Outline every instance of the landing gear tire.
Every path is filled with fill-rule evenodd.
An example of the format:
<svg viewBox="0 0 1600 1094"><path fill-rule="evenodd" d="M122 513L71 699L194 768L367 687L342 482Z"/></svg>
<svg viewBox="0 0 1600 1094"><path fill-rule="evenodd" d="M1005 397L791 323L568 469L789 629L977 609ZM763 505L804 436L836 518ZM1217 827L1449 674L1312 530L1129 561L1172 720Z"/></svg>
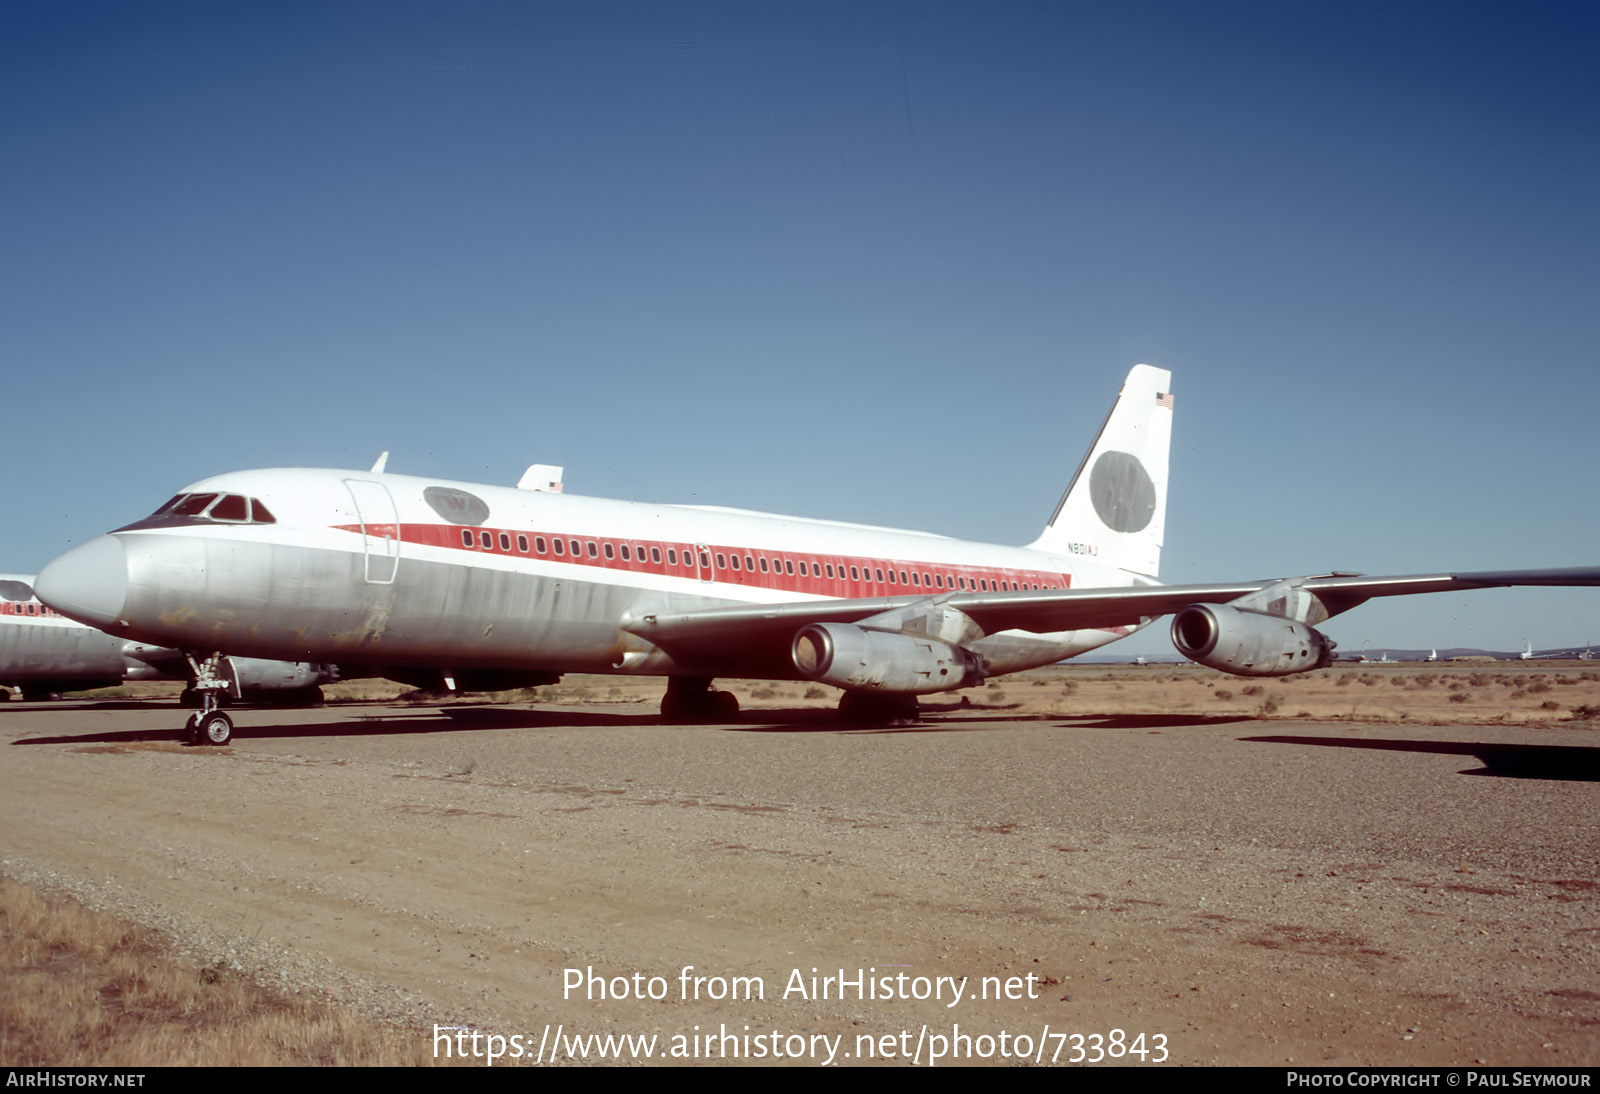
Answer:
<svg viewBox="0 0 1600 1094"><path fill-rule="evenodd" d="M674 724L710 724L736 721L740 709L737 697L731 692L712 691L709 687L710 680L671 678L661 704L661 714L664 721Z"/></svg>
<svg viewBox="0 0 1600 1094"><path fill-rule="evenodd" d="M838 710L841 721L854 725L869 726L890 726L915 724L921 718L919 705L915 696L893 695L846 691L841 698Z"/></svg>
<svg viewBox="0 0 1600 1094"><path fill-rule="evenodd" d="M207 714L197 715L193 720L194 727L193 731L196 743L217 746L224 746L230 743L233 732L233 725L229 716L220 711L213 711Z"/></svg>
<svg viewBox="0 0 1600 1094"><path fill-rule="evenodd" d="M47 688L32 687L24 686L21 690L21 697L24 701L33 702L42 702L60 700L60 694Z"/></svg>

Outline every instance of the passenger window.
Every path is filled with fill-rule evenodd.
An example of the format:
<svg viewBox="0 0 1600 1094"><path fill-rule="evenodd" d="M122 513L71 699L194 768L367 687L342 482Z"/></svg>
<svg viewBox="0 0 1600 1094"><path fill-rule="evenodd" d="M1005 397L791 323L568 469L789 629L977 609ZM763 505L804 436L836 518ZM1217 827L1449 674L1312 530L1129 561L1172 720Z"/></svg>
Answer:
<svg viewBox="0 0 1600 1094"><path fill-rule="evenodd" d="M468 529L463 529L462 534L462 540L465 547L472 547L474 543L474 534Z"/></svg>
<svg viewBox="0 0 1600 1094"><path fill-rule="evenodd" d="M484 531L480 533L480 542L483 549L492 549L492 538L491 533Z"/></svg>
<svg viewBox="0 0 1600 1094"><path fill-rule="evenodd" d="M673 566L677 566L677 554L675 549L669 547L667 550L667 560L669 565Z"/></svg>
<svg viewBox="0 0 1600 1094"><path fill-rule="evenodd" d="M761 573L768 573L769 571L768 559L763 556L759 560L759 564Z"/></svg>
<svg viewBox="0 0 1600 1094"><path fill-rule="evenodd" d="M792 575L795 573L793 561L791 560L785 560L784 566L787 574Z"/></svg>
<svg viewBox="0 0 1600 1094"><path fill-rule="evenodd" d="M528 553L528 540L526 535L519 534L517 538L518 552L524 554Z"/></svg>
<svg viewBox="0 0 1600 1094"><path fill-rule="evenodd" d="M534 543L536 553L542 554L546 553L546 542L543 536L535 536Z"/></svg>
<svg viewBox="0 0 1600 1094"><path fill-rule="evenodd" d="M724 553L719 552L716 556L717 568L720 569L727 569L727 560Z"/></svg>
<svg viewBox="0 0 1600 1094"><path fill-rule="evenodd" d="M851 580L859 580L859 571L857 566L852 565L850 569Z"/></svg>
<svg viewBox="0 0 1600 1094"><path fill-rule="evenodd" d="M606 542L604 545L604 551L605 557L609 560L614 560L615 556L614 548L612 543ZM591 556L593 553L591 550Z"/></svg>
<svg viewBox="0 0 1600 1094"><path fill-rule="evenodd" d="M619 547L621 559L626 562L631 561L631 553L629 545L623 544Z"/></svg>
<svg viewBox="0 0 1600 1094"><path fill-rule="evenodd" d="M652 546L650 550L651 561L656 564L661 563L661 553L659 547Z"/></svg>
<svg viewBox="0 0 1600 1094"><path fill-rule="evenodd" d="M709 554L705 552L700 552L699 557L699 561L701 569L710 569L711 565L711 560Z"/></svg>
<svg viewBox="0 0 1600 1094"><path fill-rule="evenodd" d="M568 541L571 557L576 558L581 557L582 551L580 542L574 539Z"/></svg>
<svg viewBox="0 0 1600 1094"><path fill-rule="evenodd" d="M509 534L503 532L498 535L500 549L509 553L510 547L510 538Z"/></svg>
<svg viewBox="0 0 1600 1094"><path fill-rule="evenodd" d="M735 554L730 557L731 568L736 571L741 571L741 557Z"/></svg>
<svg viewBox="0 0 1600 1094"><path fill-rule="evenodd" d="M747 555L745 558L745 567L747 571L754 572L756 568L755 562L752 556Z"/></svg>
<svg viewBox="0 0 1600 1094"><path fill-rule="evenodd" d="M834 578L834 566L831 562L826 565L826 576L829 580Z"/></svg>
<svg viewBox="0 0 1600 1094"><path fill-rule="evenodd" d="M595 541L587 541L587 552L590 559L597 558L599 554L597 545Z"/></svg>

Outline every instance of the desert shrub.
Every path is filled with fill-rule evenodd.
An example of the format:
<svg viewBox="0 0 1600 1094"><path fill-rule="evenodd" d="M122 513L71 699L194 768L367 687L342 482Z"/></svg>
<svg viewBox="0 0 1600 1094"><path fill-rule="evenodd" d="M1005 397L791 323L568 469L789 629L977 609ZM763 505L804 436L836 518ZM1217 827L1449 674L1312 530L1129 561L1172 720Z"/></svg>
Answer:
<svg viewBox="0 0 1600 1094"><path fill-rule="evenodd" d="M779 695L774 688L763 685L753 689L750 693L751 699L762 699L762 700L775 698Z"/></svg>
<svg viewBox="0 0 1600 1094"><path fill-rule="evenodd" d="M819 686L809 686L804 693L804 698L809 699L822 699L827 698L828 694L827 689Z"/></svg>
<svg viewBox="0 0 1600 1094"><path fill-rule="evenodd" d="M1527 690L1529 693L1540 694L1550 691L1550 685L1541 681L1530 684Z"/></svg>
<svg viewBox="0 0 1600 1094"><path fill-rule="evenodd" d="M1261 686L1252 685L1242 688L1243 695L1252 697L1262 695L1264 690Z"/></svg>
<svg viewBox="0 0 1600 1094"><path fill-rule="evenodd" d="M1222 700L1229 700L1233 698L1233 693L1229 690L1220 688L1215 690L1214 694L1217 699Z"/></svg>
<svg viewBox="0 0 1600 1094"><path fill-rule="evenodd" d="M1556 710L1560 708L1560 704L1553 700L1547 700L1541 704L1541 708L1547 710Z"/></svg>
<svg viewBox="0 0 1600 1094"><path fill-rule="evenodd" d="M1339 676L1335 683L1335 687L1345 687L1351 685L1351 678L1347 673Z"/></svg>
<svg viewBox="0 0 1600 1094"><path fill-rule="evenodd" d="M1571 707L1572 717L1580 719L1591 719L1600 718L1600 704L1581 704Z"/></svg>
<svg viewBox="0 0 1600 1094"><path fill-rule="evenodd" d="M1522 690L1516 690L1508 697L1513 700L1521 699L1526 697L1526 691Z"/></svg>
<svg viewBox="0 0 1600 1094"><path fill-rule="evenodd" d="M1266 714L1274 714L1278 709L1278 703L1269 699L1264 702L1261 706L1261 713Z"/></svg>
<svg viewBox="0 0 1600 1094"><path fill-rule="evenodd" d="M1459 691L1449 695L1449 701L1453 703L1465 703L1470 701L1471 697L1470 693L1463 691Z"/></svg>

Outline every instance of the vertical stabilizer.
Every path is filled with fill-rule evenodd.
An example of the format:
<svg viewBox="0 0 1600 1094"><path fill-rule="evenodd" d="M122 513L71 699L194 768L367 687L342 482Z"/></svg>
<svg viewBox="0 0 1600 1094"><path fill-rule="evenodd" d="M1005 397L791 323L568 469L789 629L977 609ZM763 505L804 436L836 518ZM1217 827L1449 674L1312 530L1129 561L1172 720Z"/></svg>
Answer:
<svg viewBox="0 0 1600 1094"><path fill-rule="evenodd" d="M1168 371L1141 364L1131 370L1116 401L1041 536L1030 546L1034 549L1087 557L1103 564L1154 577L1158 572L1164 533L1173 399Z"/></svg>

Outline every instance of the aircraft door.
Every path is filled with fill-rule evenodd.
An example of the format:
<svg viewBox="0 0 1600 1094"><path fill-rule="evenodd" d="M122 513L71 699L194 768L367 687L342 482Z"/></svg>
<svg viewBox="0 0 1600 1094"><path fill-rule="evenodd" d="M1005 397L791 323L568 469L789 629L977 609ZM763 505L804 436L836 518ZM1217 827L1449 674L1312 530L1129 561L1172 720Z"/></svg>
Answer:
<svg viewBox="0 0 1600 1094"><path fill-rule="evenodd" d="M379 482L347 479L346 483L362 525L365 556L365 581L375 584L393 584L398 569L400 530L396 506L386 487Z"/></svg>

